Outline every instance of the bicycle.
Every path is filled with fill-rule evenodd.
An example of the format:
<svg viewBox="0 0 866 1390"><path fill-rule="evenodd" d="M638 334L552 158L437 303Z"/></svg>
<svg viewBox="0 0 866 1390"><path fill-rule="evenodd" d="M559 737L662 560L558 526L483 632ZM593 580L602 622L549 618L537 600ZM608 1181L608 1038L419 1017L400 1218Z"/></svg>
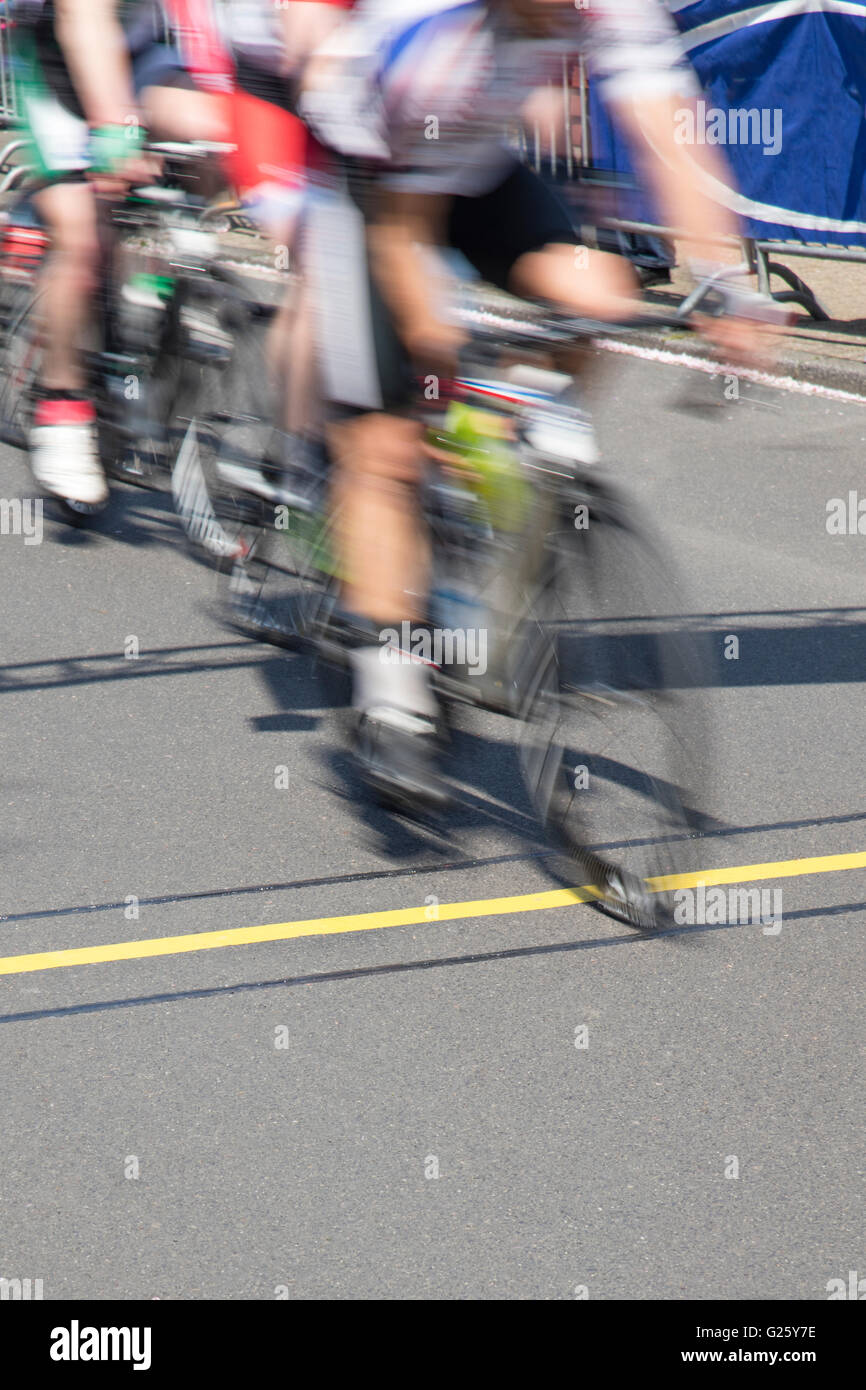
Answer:
<svg viewBox="0 0 866 1390"><path fill-rule="evenodd" d="M424 633L439 635L441 651L434 653L434 682L443 704L465 703L511 716L519 724L521 770L534 807L555 850L552 867L600 907L638 928L658 928L671 920L674 877L690 867L698 821L688 783L699 781L707 734L698 689L711 680L712 654L678 603L670 566L634 519L633 508L597 466L591 431L570 377L537 363L555 349L611 331L611 325L566 320L511 299L506 308L484 291L465 302L459 317L470 336L459 378L443 390L428 421L427 444L433 464L423 488L422 505L432 541L434 579L428 621L402 637L424 646ZM324 471L294 472L282 496L252 496L243 489L243 468L233 464L244 422L226 417L224 430L211 433L201 462L212 505L230 524L240 548L228 575L232 622L283 647L309 649L327 664L346 662L350 633L339 602L340 572ZM487 652L483 671L466 644L468 633L483 634ZM518 365L498 366L504 353L519 354Z"/></svg>
<svg viewBox="0 0 866 1390"><path fill-rule="evenodd" d="M122 482L173 492L185 532L201 555L220 563L234 549L213 518L190 497L175 474L193 423L214 391L213 371L232 357L234 320L270 312L251 299L239 276L216 260L217 240L204 223L208 210L205 201L166 180L130 190L124 198L102 206L103 255L100 270L103 303L85 355L88 384L97 412L100 455L106 474ZM39 270L49 245L32 200L43 184L36 178L17 197L5 215L0 304L0 439L13 447L26 449L38 381L41 341ZM224 152L226 147L208 142L147 144L146 151L169 162L174 171ZM101 509L54 497L63 519L77 525L85 524ZM147 271L123 275L120 264L137 253Z"/></svg>

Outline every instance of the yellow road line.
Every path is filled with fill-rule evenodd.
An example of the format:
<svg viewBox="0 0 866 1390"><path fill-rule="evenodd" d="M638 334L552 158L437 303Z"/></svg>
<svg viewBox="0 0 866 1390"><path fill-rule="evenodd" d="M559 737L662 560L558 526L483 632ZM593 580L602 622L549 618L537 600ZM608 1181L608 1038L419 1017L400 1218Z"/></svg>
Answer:
<svg viewBox="0 0 866 1390"><path fill-rule="evenodd" d="M515 896L424 906L239 928L36 953L0 958L0 976L75 966L130 960L323 935L349 933L426 923L543 910L589 901L590 890L559 889ZM771 862L670 876L648 881L655 890L734 883L829 872L866 867L866 852Z"/></svg>
<svg viewBox="0 0 866 1390"><path fill-rule="evenodd" d="M693 887L703 884L707 886L775 878L801 876L866 867L866 852L852 853L803 858L669 876L648 881L658 890Z"/></svg>

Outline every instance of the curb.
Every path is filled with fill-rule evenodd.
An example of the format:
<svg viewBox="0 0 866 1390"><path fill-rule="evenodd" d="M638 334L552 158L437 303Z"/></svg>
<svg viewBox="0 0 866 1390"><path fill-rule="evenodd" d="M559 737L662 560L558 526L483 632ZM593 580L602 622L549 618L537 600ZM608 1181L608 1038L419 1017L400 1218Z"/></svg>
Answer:
<svg viewBox="0 0 866 1390"><path fill-rule="evenodd" d="M764 370L776 376L787 376L804 383L847 392L866 397L866 364L846 359L840 359L814 354L795 352L783 346ZM712 353L708 345L693 332L679 333L667 329L653 330L641 330L629 335L628 341L638 346L665 350L683 356L712 360ZM866 356L866 342L862 348Z"/></svg>

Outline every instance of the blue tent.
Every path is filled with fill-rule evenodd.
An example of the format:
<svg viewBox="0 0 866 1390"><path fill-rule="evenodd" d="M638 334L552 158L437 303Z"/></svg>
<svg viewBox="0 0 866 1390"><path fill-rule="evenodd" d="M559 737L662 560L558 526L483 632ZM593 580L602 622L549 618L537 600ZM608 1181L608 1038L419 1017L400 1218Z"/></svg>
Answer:
<svg viewBox="0 0 866 1390"><path fill-rule="evenodd" d="M724 190L720 195L741 218L745 236L866 247L866 0L786 0L756 5L737 0L701 0L689 5L673 0L670 4L704 91L694 135L720 145L734 173L738 191ZM624 141L613 128L595 92L590 93L593 162L598 169L631 170ZM624 217L654 217L648 201L620 196L618 211Z"/></svg>

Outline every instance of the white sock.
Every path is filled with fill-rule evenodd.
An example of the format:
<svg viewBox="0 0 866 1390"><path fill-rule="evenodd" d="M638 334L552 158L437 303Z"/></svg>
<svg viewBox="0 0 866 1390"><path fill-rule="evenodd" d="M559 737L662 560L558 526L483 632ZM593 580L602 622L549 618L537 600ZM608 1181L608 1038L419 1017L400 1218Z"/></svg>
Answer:
<svg viewBox="0 0 866 1390"><path fill-rule="evenodd" d="M366 712L383 707L401 710L410 714L432 719L436 716L437 707L430 680L430 669L427 664L407 653L399 656L385 645L370 645L355 650L350 653L353 675L353 707ZM386 659L386 654L392 656L391 660Z"/></svg>

